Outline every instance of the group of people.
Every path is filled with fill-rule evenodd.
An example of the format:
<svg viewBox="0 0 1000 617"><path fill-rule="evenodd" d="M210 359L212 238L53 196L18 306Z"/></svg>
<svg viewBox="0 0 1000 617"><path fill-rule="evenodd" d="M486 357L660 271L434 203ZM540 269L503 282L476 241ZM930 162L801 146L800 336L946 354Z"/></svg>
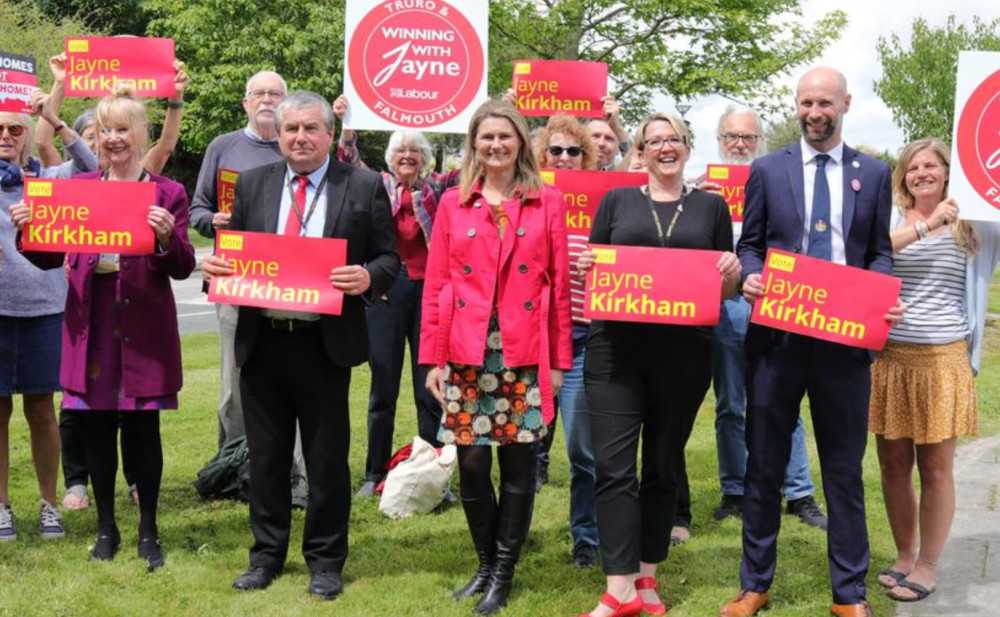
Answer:
<svg viewBox="0 0 1000 617"><path fill-rule="evenodd" d="M420 132L396 131L389 140L381 174L366 170L355 131L334 129L350 102L288 89L280 75L265 70L249 78L243 100L248 125L216 138L207 149L190 209L184 187L158 174L176 141L181 95L168 102L170 130L150 152L144 105L124 90L108 96L70 128L59 119L61 58L52 61L57 86L33 99L38 118L0 114L0 248L0 541L17 538L7 492L7 430L14 393L23 394L42 501L39 526L45 538L64 535L55 495L60 442L52 393L62 389L64 507L86 508L88 474L97 506L98 536L90 558L113 560L121 541L113 513L119 427L127 482L134 483L141 514L136 549L152 571L165 563L155 519L163 461L158 411L175 408L182 381L179 338L170 280L187 278L195 267L187 222L209 238L221 229L347 240L347 265L330 269L330 284L346 295L340 316L218 304L222 381L218 446L245 435L250 448L250 520L253 539L248 568L232 584L242 592L265 588L280 574L287 558L292 506L306 507L302 552L311 572L309 593L330 600L342 592L351 504L349 392L352 368L368 360L372 375L368 412L368 453L360 496L374 495L390 456L405 351L409 343L419 435L430 443L458 446L460 498L479 564L455 599L476 597L476 613L490 615L507 605L559 409L570 463L570 529L576 566L602 565L607 588L590 617L667 613L657 570L674 544L690 538L690 504L684 450L709 386L714 385L721 500L714 518L743 518L740 593L720 610L722 617L749 617L767 605L775 571L782 504L805 523L827 530L834 616L870 616L865 581L869 559L861 467L869 431L876 434L886 508L899 554L876 578L897 601L920 600L932 592L954 509L953 458L956 438L978 431L973 375L979 369L988 287L1000 250L998 226L961 221L947 190L948 147L932 138L906 146L896 169L843 144L842 123L851 103L844 75L824 67L806 72L795 93L802 140L768 155L759 117L750 109L732 105L718 121L719 162L751 165L743 224L734 223L719 188L704 177L684 178L693 143L687 123L673 113L654 113L627 139L614 99L605 99L605 117L588 123L557 115L535 134L507 98L482 104L472 116L459 169L432 172L433 150ZM880 354L749 324L750 307L765 291L761 278L765 253L772 248L901 277L901 302L885 309L891 341ZM715 250L723 305L717 327L674 326L585 319L583 281L597 259L589 244ZM148 208L157 250L146 256L22 251L18 234L31 215L22 197L25 177L72 177L96 180L155 182L157 201ZM568 235L562 193L542 181L540 169L610 170L644 173L646 182L606 193L588 236ZM829 519L815 501L799 404L808 393ZM239 173L232 212L218 210L218 170ZM204 281L234 274L224 259L210 254L201 262ZM914 464L922 477L919 503L911 480ZM33 129L44 163L30 157ZM500 487L490 480L495 445ZM64 156L50 146L53 132L63 141ZM177 64L178 92L188 79Z"/></svg>

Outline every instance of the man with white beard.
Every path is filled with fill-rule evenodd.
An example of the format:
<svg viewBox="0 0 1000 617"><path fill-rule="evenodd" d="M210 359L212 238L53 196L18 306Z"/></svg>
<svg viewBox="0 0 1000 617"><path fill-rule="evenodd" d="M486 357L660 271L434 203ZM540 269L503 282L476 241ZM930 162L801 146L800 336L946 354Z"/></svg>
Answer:
<svg viewBox="0 0 1000 617"><path fill-rule="evenodd" d="M744 343L752 307L738 294L724 302L720 312L720 321L714 330L713 347L713 387L716 399L716 432L721 502L713 515L716 520L741 516L747 453L745 438L746 393L745 384L746 361ZM732 165L749 165L753 160L766 153L766 143L760 118L754 110L744 106L733 104L727 107L719 121L717 136L720 162ZM825 530L828 520L813 497L815 490L811 477L803 423L800 417L793 436L792 449L782 491L787 503L787 513L795 515L808 525ZM691 521L690 494L685 470L681 477L681 489L671 540L682 542L689 538ZM721 192L721 187L703 179L697 185L701 190ZM742 228L742 222L734 222L734 246L738 242Z"/></svg>

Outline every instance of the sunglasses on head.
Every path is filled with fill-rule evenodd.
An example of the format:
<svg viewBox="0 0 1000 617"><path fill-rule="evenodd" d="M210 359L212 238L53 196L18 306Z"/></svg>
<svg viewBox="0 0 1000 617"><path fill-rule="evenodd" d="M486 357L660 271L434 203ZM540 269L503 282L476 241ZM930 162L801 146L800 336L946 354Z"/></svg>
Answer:
<svg viewBox="0 0 1000 617"><path fill-rule="evenodd" d="M581 147L577 146L564 147L558 146L550 146L548 149L549 154L555 157L560 157L565 151L570 157L574 158L580 156L583 151Z"/></svg>
<svg viewBox="0 0 1000 617"><path fill-rule="evenodd" d="M0 124L0 135L2 135L5 130L9 132L12 137L18 137L22 135L25 130L25 126L20 124L10 124L8 125Z"/></svg>

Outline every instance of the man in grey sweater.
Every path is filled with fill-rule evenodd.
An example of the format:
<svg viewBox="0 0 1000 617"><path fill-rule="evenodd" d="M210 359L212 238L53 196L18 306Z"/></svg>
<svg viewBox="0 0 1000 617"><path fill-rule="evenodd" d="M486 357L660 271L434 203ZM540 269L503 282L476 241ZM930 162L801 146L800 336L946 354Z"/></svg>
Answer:
<svg viewBox="0 0 1000 617"><path fill-rule="evenodd" d="M242 103L249 119L246 127L215 137L205 152L190 210L191 225L204 237L214 238L217 229L225 229L229 223L232 199L226 196L239 173L283 160L277 141L276 109L288 93L286 83L280 75L271 71L260 71L248 80ZM221 377L221 389L218 413L219 422L218 443L220 450L226 442L245 435L244 418L239 389L239 370L235 363L234 346L238 306L217 303L216 309L220 325ZM303 509L306 505L305 464L302 456L301 439L297 436L292 468L292 504ZM220 184L220 169L225 177Z"/></svg>

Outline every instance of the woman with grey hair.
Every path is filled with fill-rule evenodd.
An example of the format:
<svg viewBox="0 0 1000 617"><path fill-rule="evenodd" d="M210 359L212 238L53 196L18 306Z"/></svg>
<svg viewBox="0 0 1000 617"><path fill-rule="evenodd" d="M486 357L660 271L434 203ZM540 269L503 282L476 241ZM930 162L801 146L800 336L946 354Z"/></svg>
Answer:
<svg viewBox="0 0 1000 617"><path fill-rule="evenodd" d="M0 541L11 541L17 538L16 523L8 495L8 426L13 410L13 395L21 394L31 436L32 450L42 500L39 517L39 529L43 538L57 538L65 535L61 517L56 507L56 491L60 443L53 403L53 393L59 389L59 378L62 315L67 295L66 275L61 269L45 272L35 269L16 249L16 228L11 224L10 208L22 200L25 178L67 178L73 174L97 169L97 159L81 139L58 118L48 96L36 89L31 102L39 116L53 125L66 146L71 160L57 167L44 167L31 154L34 124L28 115L0 112L0 246L2 253L0 308Z"/></svg>
<svg viewBox="0 0 1000 617"><path fill-rule="evenodd" d="M368 450L365 480L357 495L365 497L372 496L385 474L384 468L392 453L395 414L407 339L410 346L413 390L417 408L418 434L425 441L440 447L437 437L441 408L423 386L427 370L418 364L423 284L433 222L439 199L446 189L458 183L459 169L442 174L432 170L433 149L421 132L401 130L391 134L385 153L386 171L381 172L390 199L397 237L397 247L402 263L398 279L388 293L385 302L370 306L366 312L370 341L370 366L372 374L368 415ZM338 160L360 167L366 166L360 159L355 132L348 129L341 133L338 148ZM341 96L333 104L334 111L341 119L349 106L346 97Z"/></svg>

